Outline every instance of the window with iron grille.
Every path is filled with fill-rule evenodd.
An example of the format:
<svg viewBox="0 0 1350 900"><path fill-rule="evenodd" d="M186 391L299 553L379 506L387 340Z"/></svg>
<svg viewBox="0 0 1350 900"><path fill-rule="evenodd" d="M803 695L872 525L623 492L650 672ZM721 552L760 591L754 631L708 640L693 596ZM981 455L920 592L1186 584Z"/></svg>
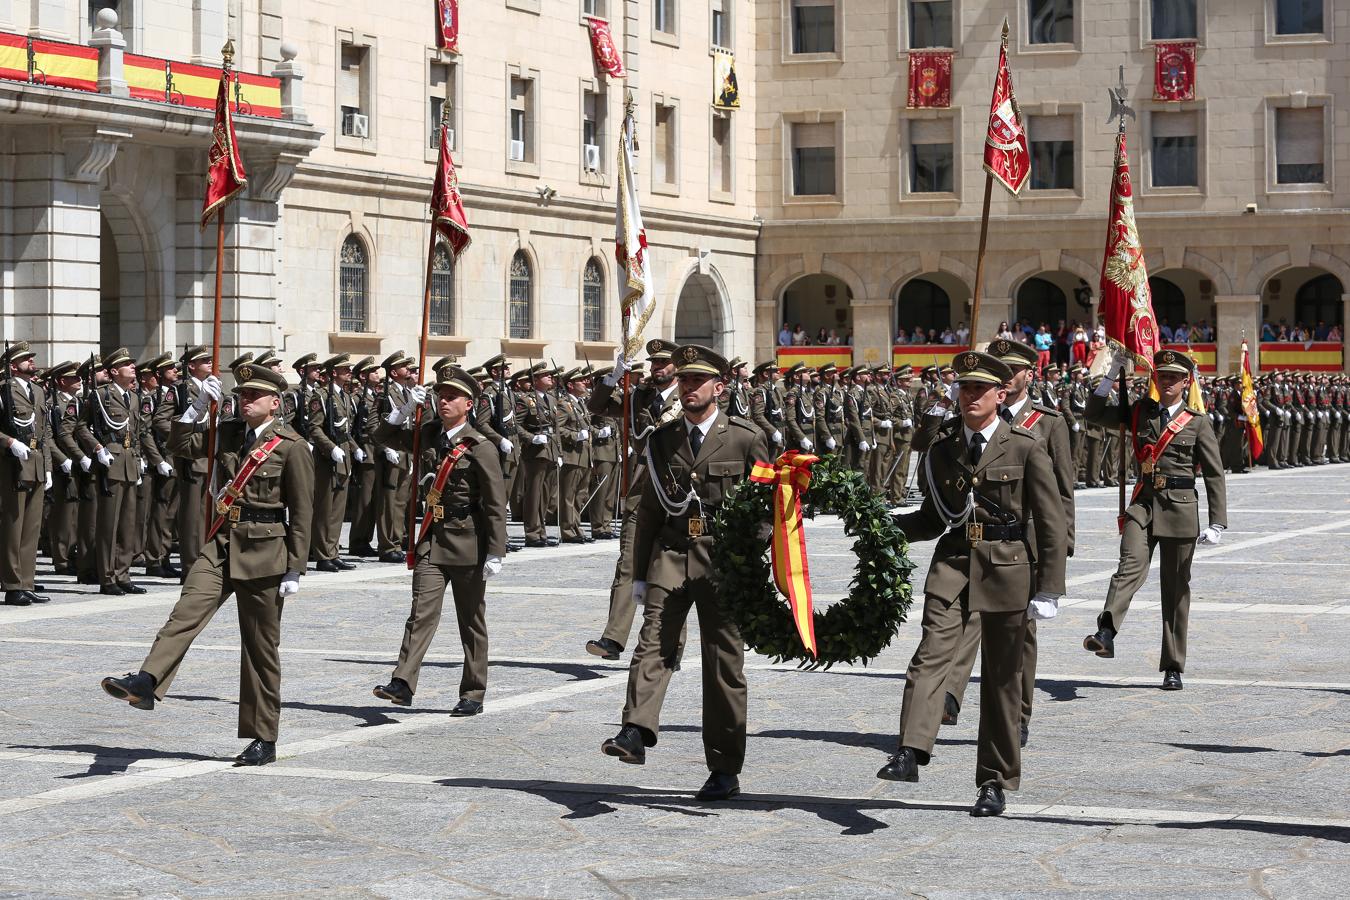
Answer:
<svg viewBox="0 0 1350 900"><path fill-rule="evenodd" d="M368 268L366 247L357 235L349 235L342 245L340 259L339 302L339 330L343 332L365 332L369 330L368 322L367 274Z"/></svg>
<svg viewBox="0 0 1350 900"><path fill-rule="evenodd" d="M446 244L440 243L433 254L431 285L430 333L438 336L454 334L454 280L452 259Z"/></svg>
<svg viewBox="0 0 1350 900"><path fill-rule="evenodd" d="M593 258L587 262L583 278L583 341L603 341L603 290L604 286L602 270L598 262Z"/></svg>
<svg viewBox="0 0 1350 900"><path fill-rule="evenodd" d="M512 259L510 270L509 311L509 338L514 339L530 339L532 335L532 274L529 262L523 251L518 251Z"/></svg>

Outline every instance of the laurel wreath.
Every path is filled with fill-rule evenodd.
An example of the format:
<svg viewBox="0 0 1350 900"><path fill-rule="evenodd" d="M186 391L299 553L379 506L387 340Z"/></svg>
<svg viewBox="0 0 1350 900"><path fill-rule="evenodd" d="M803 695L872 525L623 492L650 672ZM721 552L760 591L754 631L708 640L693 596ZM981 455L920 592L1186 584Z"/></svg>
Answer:
<svg viewBox="0 0 1350 900"><path fill-rule="evenodd" d="M813 614L818 655L813 658L803 646L786 603L773 584L769 551L774 486L747 481L738 484L726 497L712 524L715 540L712 553L721 601L737 625L747 646L779 663L791 660L808 669L829 668L837 663L866 665L887 646L905 621L913 599L910 575L915 567L907 555L908 541L894 523L881 497L871 490L860 473L848 468L836 454L813 465L811 483L803 498L803 514L808 518L825 509L839 512L858 559L848 597Z"/></svg>

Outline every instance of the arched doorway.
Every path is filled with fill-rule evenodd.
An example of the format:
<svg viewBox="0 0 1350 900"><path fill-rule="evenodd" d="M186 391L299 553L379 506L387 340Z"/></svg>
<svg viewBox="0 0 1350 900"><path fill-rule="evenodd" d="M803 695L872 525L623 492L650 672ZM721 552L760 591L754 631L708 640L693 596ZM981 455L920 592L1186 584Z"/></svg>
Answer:
<svg viewBox="0 0 1350 900"><path fill-rule="evenodd" d="M962 330L968 323L966 311L971 295L970 288L957 278L945 272L933 272L919 275L905 282L897 293L895 308L894 337L898 343L902 331L906 343L921 343L931 339L938 340L945 329ZM923 341L915 339L915 331L923 331Z"/></svg>
<svg viewBox="0 0 1350 900"><path fill-rule="evenodd" d="M1295 319L1316 330L1334 325L1343 325L1343 287L1336 275L1326 274L1312 279L1300 287L1295 297Z"/></svg>
<svg viewBox="0 0 1350 900"><path fill-rule="evenodd" d="M1151 275L1149 282L1155 317L1160 330L1165 326L1178 332L1171 340L1177 343L1186 343L1197 328L1201 334L1212 330L1215 314L1212 282L1201 273L1190 269L1175 268L1162 270Z"/></svg>
<svg viewBox="0 0 1350 900"><path fill-rule="evenodd" d="M161 264L155 255L153 240L148 238L144 223L122 197L110 191L104 191L100 198L100 277L99 336L101 348L106 351L118 347L125 347L138 358L144 350L159 348L163 340L165 310L161 301L164 291L160 281Z"/></svg>
<svg viewBox="0 0 1350 900"><path fill-rule="evenodd" d="M800 323L813 344L821 343L818 338L821 329L825 330L827 340L832 330L842 345L852 330L851 290L845 282L831 275L817 274L800 277L784 290L782 301L782 318L775 333L786 323L791 331Z"/></svg>
<svg viewBox="0 0 1350 900"><path fill-rule="evenodd" d="M1325 270L1317 267L1297 267L1282 271L1267 281L1262 292L1262 323L1269 323L1276 332L1282 325L1290 330L1303 326L1315 340L1319 328L1328 328L1334 325L1345 325L1342 298L1344 287L1338 278Z"/></svg>
<svg viewBox="0 0 1350 900"><path fill-rule="evenodd" d="M719 353L724 353L725 335L726 329L723 323L723 301L717 282L711 275L695 272L688 277L681 289L677 303L674 333L675 343L696 343L710 348Z"/></svg>

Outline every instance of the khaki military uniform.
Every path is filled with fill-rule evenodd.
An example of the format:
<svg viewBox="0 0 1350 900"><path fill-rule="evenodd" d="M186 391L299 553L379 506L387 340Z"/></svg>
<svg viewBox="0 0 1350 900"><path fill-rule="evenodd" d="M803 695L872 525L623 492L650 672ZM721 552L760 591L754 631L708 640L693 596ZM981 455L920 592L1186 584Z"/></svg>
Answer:
<svg viewBox="0 0 1350 900"><path fill-rule="evenodd" d="M210 541L206 542L187 577L179 600L140 668L156 678L156 696L163 700L193 640L232 594L236 597L241 637L241 677L238 719L238 737L276 742L279 728L281 670L279 648L281 618L284 604L278 589L285 573L304 573L308 557L315 483L313 458L305 440L280 419L275 419L250 443L250 449L261 449L274 435L283 439L249 481L236 505L240 521L227 521ZM245 422L237 419L219 426L216 458L223 485L230 483L238 469L248 432ZM169 447L176 456L185 457L196 447L194 426L175 421Z"/></svg>
<svg viewBox="0 0 1350 900"><path fill-rule="evenodd" d="M816 434L814 399L812 391L806 387L796 385L787 391L784 404L786 423L785 435L786 439L786 449L806 451L820 449L816 447L814 441Z"/></svg>
<svg viewBox="0 0 1350 900"><path fill-rule="evenodd" d="M588 414L584 400L566 392L557 399L557 431L561 446L562 463L559 491L560 519L560 539L567 542L579 542L583 540L581 525L582 508L585 503L592 463L591 437L592 433Z"/></svg>
<svg viewBox="0 0 1350 900"><path fill-rule="evenodd" d="M764 433L770 450L775 458L785 449L783 429L785 424L782 395L776 384L765 383L755 388L751 396L751 419Z"/></svg>
<svg viewBox="0 0 1350 900"><path fill-rule="evenodd" d="M386 443L381 445L375 455L375 480L378 486L376 523L378 539L377 551L381 554L405 548L408 510L411 494L411 467L410 454ZM392 410L401 409L408 401L408 392L404 386L387 380L378 408L377 430L382 428Z"/></svg>
<svg viewBox="0 0 1350 900"><path fill-rule="evenodd" d="M377 507L376 488L376 474L377 458L380 454L373 440L376 429L380 395L367 385L362 385L352 395L354 406L354 423L352 429L355 444L361 451L362 459L353 461L353 484L349 491L349 499L351 526L349 537L349 549L354 552L366 553L373 550L372 543L375 535Z"/></svg>
<svg viewBox="0 0 1350 900"><path fill-rule="evenodd" d="M890 483L887 487L890 497L897 502L905 502L910 470L916 414L914 401L908 390L896 387L891 413L894 433L894 453L890 467L892 473Z"/></svg>
<svg viewBox="0 0 1350 900"><path fill-rule="evenodd" d="M547 540L546 517L549 501L548 475L556 470L561 448L557 436L558 418L557 401L553 392L532 391L517 396L516 417L522 438L522 461L525 478L523 489L523 519L527 541L541 542ZM533 442L538 435L547 438L541 443Z"/></svg>
<svg viewBox="0 0 1350 900"><path fill-rule="evenodd" d="M77 519L80 507L80 490L76 474L77 462L67 454L59 438L65 407L74 399L73 395L58 391L51 401L46 411L50 438L48 444L53 485L46 524L47 543L52 563L57 574L72 573L78 551ZM70 470L69 474L62 469L68 462Z"/></svg>
<svg viewBox="0 0 1350 900"><path fill-rule="evenodd" d="M0 545L4 549L0 561L0 579L4 591L33 591L39 539L41 535L45 491L50 465L51 435L46 396L41 386L16 376L0 383L0 443L0 522ZM27 459L19 460L9 449L15 442L28 450ZM7 366L8 359L0 361Z"/></svg>
<svg viewBox="0 0 1350 900"><path fill-rule="evenodd" d="M718 600L711 555L709 520L727 492L747 477L755 462L767 459L768 449L763 432L751 423L717 413L696 457L691 448L686 419L661 426L651 437L651 450L661 484L645 479L634 531L634 578L648 584L639 639L631 661L623 723L641 728L646 745L656 745L661 710L669 681L679 657L685 622L691 607L697 607L702 649L703 711L702 735L708 769L730 775L740 773L745 755L747 692L744 670L744 647L739 631ZM656 495L669 486L683 498L691 488L699 499L684 515L670 516ZM690 520L701 518L701 528L690 528Z"/></svg>
<svg viewBox="0 0 1350 900"><path fill-rule="evenodd" d="M85 584L99 584L96 549L98 496L95 489L96 481L93 471L93 459L85 454L76 437L76 430L83 419L87 396L77 395L66 400L62 409L55 443L61 453L73 461L71 474L74 480L78 507L75 515L76 545L75 559L77 580Z"/></svg>
<svg viewBox="0 0 1350 900"><path fill-rule="evenodd" d="M592 433L592 467L589 488L592 497L589 510L591 532L592 536L612 537L618 496L623 487L618 468L621 460L621 436L619 419L606 416L591 415Z"/></svg>
<svg viewBox="0 0 1350 900"><path fill-rule="evenodd" d="M185 574L195 562L204 542L208 487L206 483L207 468L207 415L191 426L183 426L184 434L178 443L171 443L170 436L177 421L196 400L201 388L195 378L185 373L182 378L161 400L151 426L169 451L175 473L177 506L175 522L182 568ZM181 452L174 452L174 446L181 447Z"/></svg>
<svg viewBox="0 0 1350 900"><path fill-rule="evenodd" d="M313 541L316 558L320 560L336 560L340 553L340 537L346 510L346 500L354 463L356 414L352 397L331 386L327 391L315 391L310 398L308 408L309 442L313 445L316 495L314 505ZM343 456L339 463L332 459L333 448L342 448Z"/></svg>

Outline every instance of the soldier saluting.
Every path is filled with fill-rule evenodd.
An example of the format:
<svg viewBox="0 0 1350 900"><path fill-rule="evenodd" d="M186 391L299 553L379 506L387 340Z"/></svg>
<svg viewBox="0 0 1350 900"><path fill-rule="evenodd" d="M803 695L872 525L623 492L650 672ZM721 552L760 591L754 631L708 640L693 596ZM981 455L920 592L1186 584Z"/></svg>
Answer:
<svg viewBox="0 0 1350 900"><path fill-rule="evenodd" d="M140 709L152 710L156 699L162 700L192 642L230 595L235 594L240 624L242 649L238 736L253 740L235 760L241 765L263 765L274 761L280 714L280 626L285 597L295 595L308 558L314 489L314 461L306 441L280 418L281 395L287 385L285 377L266 368L246 364L236 371L239 417L218 426L216 463L227 484L215 500L215 516L200 554L187 575L180 598L138 672L102 680L105 692ZM172 426L170 448L180 455L193 443L196 422L206 416L210 404L221 399L220 381L211 375L202 383L199 395Z"/></svg>
<svg viewBox="0 0 1350 900"><path fill-rule="evenodd" d="M435 386L436 418L422 425L420 470L433 476L424 515L412 544L416 559L412 584L413 600L397 664L389 683L374 688L374 695L400 706L411 706L421 665L439 624L447 586L452 590L464 657L459 701L450 714L468 717L482 712L488 669L488 637L485 619L485 580L500 572L506 551L506 497L498 447L474 429L466 418L481 392L478 382L461 367L450 365L438 371ZM414 432L403 427L426 398L426 389L414 384L402 406L391 411L375 433L376 443L407 453L412 452Z"/></svg>

